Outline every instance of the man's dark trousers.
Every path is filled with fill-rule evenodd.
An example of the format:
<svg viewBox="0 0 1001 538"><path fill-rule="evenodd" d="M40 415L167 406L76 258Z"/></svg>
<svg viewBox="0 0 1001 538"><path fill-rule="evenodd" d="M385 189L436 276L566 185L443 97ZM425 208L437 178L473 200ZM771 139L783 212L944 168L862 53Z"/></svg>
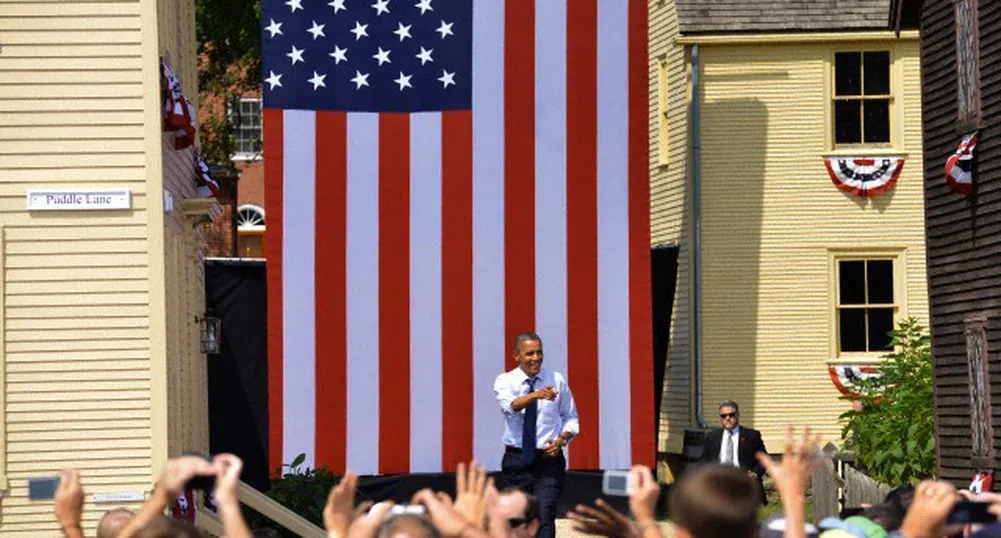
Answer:
<svg viewBox="0 0 1001 538"><path fill-rule="evenodd" d="M540 504L540 528L536 538L555 538L555 522L557 506L566 472L566 461L562 452L556 457L544 457L541 450L537 450L534 460L529 466L524 464L520 448L507 447L502 460L502 475L503 487L516 487L534 495Z"/></svg>

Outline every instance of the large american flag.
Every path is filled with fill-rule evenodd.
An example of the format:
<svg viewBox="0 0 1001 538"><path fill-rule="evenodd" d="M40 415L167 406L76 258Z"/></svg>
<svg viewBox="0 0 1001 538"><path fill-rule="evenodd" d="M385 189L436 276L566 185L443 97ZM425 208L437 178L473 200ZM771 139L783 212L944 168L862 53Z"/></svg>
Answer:
<svg viewBox="0 0 1001 538"><path fill-rule="evenodd" d="M569 446L569 466L578 469L626 468L633 462L652 463L655 454L649 261L647 0L263 0L264 150L267 225L270 460L273 468L305 452L308 464L367 474L452 471L458 462L474 459L499 469L503 420L491 389L495 376L513 366L510 341L517 332L534 329L544 337L546 366L566 374L580 411L581 433Z"/></svg>

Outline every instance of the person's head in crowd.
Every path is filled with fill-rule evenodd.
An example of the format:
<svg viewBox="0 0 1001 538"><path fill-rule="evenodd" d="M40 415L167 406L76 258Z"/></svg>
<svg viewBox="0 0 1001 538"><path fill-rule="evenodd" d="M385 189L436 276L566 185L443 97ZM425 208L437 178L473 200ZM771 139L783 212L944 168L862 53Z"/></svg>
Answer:
<svg viewBox="0 0 1001 538"><path fill-rule="evenodd" d="M721 426L728 431L732 430L739 425L739 406L734 400L724 400L719 405L719 411Z"/></svg>
<svg viewBox="0 0 1001 538"><path fill-rule="evenodd" d="M896 506L903 511L906 512L914 498L915 491L915 487L910 485L905 485L896 487L889 492L884 500L884 503Z"/></svg>
<svg viewBox="0 0 1001 538"><path fill-rule="evenodd" d="M535 496L516 488L508 488L501 491L498 497L498 508L501 513L508 521L511 538L533 538L537 533L540 526L540 521L539 517L540 509L539 503Z"/></svg>
<svg viewBox="0 0 1001 538"><path fill-rule="evenodd" d="M542 340L540 336L533 332L524 332L516 335L513 346L513 355L515 360L524 373L531 378L534 378L541 370L544 357Z"/></svg>
<svg viewBox="0 0 1001 538"><path fill-rule="evenodd" d="M434 526L427 517L409 514L404 514L400 515L387 517L379 527L374 538L442 538L440 533Z"/></svg>
<svg viewBox="0 0 1001 538"><path fill-rule="evenodd" d="M708 465L699 468L693 472L684 476L671 490L669 500L669 513L676 527L675 534L678 538L751 538L757 535L757 512L760 505L760 493L756 482L745 472L735 468L715 465Z"/></svg>
<svg viewBox="0 0 1001 538"><path fill-rule="evenodd" d="M269 527L253 530L252 533L252 538L281 538L282 534L276 529Z"/></svg>
<svg viewBox="0 0 1001 538"><path fill-rule="evenodd" d="M197 528L187 523L172 519L165 516L159 516L148 523L134 534L134 538L203 538L203 536Z"/></svg>
<svg viewBox="0 0 1001 538"><path fill-rule="evenodd" d="M860 515L878 525L887 531L892 531L899 528L906 514L906 508L894 503L884 502L870 507L864 510Z"/></svg>
<svg viewBox="0 0 1001 538"><path fill-rule="evenodd" d="M106 512L102 517L97 525L96 534L96 538L116 538L124 527L135 515L133 511L126 508L116 508Z"/></svg>

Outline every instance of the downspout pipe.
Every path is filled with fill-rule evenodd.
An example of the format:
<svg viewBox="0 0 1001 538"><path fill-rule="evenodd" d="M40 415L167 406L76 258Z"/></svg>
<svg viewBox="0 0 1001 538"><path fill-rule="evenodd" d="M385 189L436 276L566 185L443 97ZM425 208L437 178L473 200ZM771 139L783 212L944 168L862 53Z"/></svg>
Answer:
<svg viewBox="0 0 1001 538"><path fill-rule="evenodd" d="M694 352L693 379L695 390L694 404L696 421L699 428L706 428L706 423L703 415L702 364L701 325L702 325L701 280L701 177L700 109L700 78L699 45L695 43L691 50L692 78L691 103L690 107L692 176L693 262L692 266L693 280L692 290L694 317L692 325Z"/></svg>

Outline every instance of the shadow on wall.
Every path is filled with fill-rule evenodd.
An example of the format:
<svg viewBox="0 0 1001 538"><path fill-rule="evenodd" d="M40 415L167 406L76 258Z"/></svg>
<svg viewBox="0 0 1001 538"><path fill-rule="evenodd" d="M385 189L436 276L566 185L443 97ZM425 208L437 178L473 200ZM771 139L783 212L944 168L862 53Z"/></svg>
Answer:
<svg viewBox="0 0 1001 538"><path fill-rule="evenodd" d="M756 404L755 370L756 364L755 348L758 337L759 284L762 277L759 268L767 138L769 115L767 107L757 99L723 99L703 102L701 106L701 205L702 299L703 415L709 427L719 427L718 406L721 399L733 399L741 405L741 413L750 428ZM788 76L783 72L765 77L770 80ZM710 78L708 84L718 83L717 78Z"/></svg>

